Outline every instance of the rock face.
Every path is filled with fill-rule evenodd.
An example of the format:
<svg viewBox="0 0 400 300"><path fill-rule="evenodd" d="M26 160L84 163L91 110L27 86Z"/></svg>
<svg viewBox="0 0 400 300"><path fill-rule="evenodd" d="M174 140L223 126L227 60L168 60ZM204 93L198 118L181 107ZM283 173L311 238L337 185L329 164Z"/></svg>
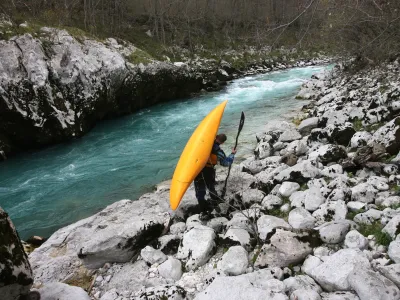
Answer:
<svg viewBox="0 0 400 300"><path fill-rule="evenodd" d="M78 273L80 266L83 265L87 268L98 268L109 262L127 262L151 241L156 239L160 236L169 220L169 216L165 214L167 203L164 198L158 199L145 195L137 201L124 200L115 203L93 216L61 229L55 233L39 248L29 255L36 281L43 283L56 280L63 282L72 275Z"/></svg>
<svg viewBox="0 0 400 300"><path fill-rule="evenodd" d="M33 282L32 270L26 254L13 224L5 211L0 206L0 291L1 299L8 300L12 300L16 299L21 295L26 295L29 291Z"/></svg>
<svg viewBox="0 0 400 300"><path fill-rule="evenodd" d="M29 34L14 37L7 41L0 40L0 54L2 58L0 66L0 149L2 158L17 151L59 142L81 136L93 127L98 120L126 114L159 102L184 97L203 88L203 76L186 65L179 66L169 63L158 62L145 67L141 64L135 66L129 62L129 56L140 50L129 44L123 45L110 38L104 43L84 37L77 39L70 35L67 31L50 28L42 28L40 35L36 38Z"/></svg>

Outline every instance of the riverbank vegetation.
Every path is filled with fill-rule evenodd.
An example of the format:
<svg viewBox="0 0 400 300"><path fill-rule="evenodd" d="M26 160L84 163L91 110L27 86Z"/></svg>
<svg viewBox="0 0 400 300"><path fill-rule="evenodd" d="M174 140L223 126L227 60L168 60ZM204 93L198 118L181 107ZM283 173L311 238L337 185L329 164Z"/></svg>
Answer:
<svg viewBox="0 0 400 300"><path fill-rule="evenodd" d="M133 43L156 59L163 59L165 55L174 60L174 46L186 49L190 54L201 53L216 56L228 49L242 50L250 47L256 50L268 47L272 53L283 46L289 49L294 48L309 51L323 51L334 54L348 54L356 57L358 62L372 63L397 56L400 50L400 3L396 1L391 2L376 0L359 1L347 0L287 0L283 1L273 0L223 0L219 1L211 0L188 1L178 0L94 0L74 1L52 0L47 1L35 0L27 2L20 0L5 0L0 3L0 12L6 15L16 24L26 21L47 26L77 28L85 31L99 38L112 37L124 39Z"/></svg>

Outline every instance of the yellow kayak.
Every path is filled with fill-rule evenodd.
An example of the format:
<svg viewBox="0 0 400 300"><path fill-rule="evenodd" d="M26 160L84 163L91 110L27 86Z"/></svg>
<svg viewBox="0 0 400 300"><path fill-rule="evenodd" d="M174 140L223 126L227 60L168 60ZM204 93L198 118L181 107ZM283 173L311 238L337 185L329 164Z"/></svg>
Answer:
<svg viewBox="0 0 400 300"><path fill-rule="evenodd" d="M205 166L209 158L214 143L227 101L226 100L211 111L201 122L193 133L186 145L181 155L177 165L172 179L170 191L170 204L172 209L175 210L179 205L183 196L190 185L195 178Z"/></svg>

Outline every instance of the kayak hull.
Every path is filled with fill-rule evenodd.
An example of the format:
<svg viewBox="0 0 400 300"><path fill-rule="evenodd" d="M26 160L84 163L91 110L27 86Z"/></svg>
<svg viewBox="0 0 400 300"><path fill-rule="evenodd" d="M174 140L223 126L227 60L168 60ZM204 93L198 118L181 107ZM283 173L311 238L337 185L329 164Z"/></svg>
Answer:
<svg viewBox="0 0 400 300"><path fill-rule="evenodd" d="M205 166L210 156L212 148L227 102L226 100L211 111L201 122L193 133L186 145L181 155L177 165L172 179L170 191L170 207L174 210L178 207L186 191L195 178Z"/></svg>

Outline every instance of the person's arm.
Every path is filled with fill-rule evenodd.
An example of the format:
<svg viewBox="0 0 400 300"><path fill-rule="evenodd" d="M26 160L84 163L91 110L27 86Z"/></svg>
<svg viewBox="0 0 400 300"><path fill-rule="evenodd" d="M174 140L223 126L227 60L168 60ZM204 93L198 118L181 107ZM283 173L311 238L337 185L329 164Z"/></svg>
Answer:
<svg viewBox="0 0 400 300"><path fill-rule="evenodd" d="M231 165L233 163L234 159L234 152L237 152L235 151L234 151L227 157L222 149L218 149L217 154L218 159L220 163L220 165L227 167Z"/></svg>

